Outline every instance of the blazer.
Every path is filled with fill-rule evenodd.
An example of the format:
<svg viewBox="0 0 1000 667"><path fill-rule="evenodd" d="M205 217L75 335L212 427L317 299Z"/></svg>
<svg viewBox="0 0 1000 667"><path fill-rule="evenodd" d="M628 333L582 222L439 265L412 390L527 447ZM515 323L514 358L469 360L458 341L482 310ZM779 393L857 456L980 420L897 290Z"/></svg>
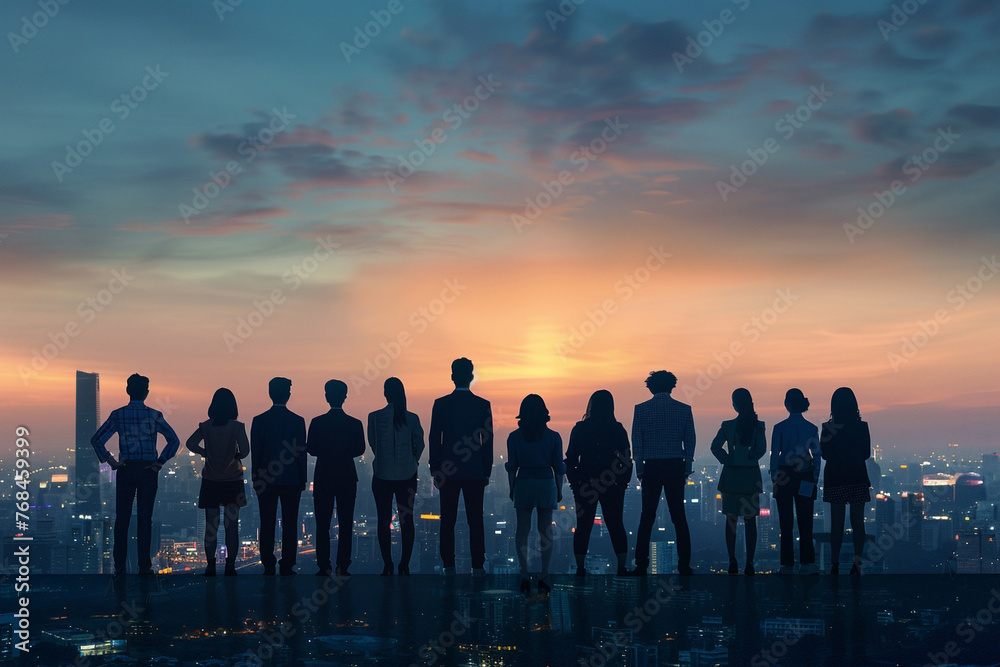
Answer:
<svg viewBox="0 0 1000 667"><path fill-rule="evenodd" d="M457 389L452 393L437 399L433 404L428 441L429 465L432 476L436 479L475 480L489 480L493 464L493 429L491 405L488 401L475 395L470 391Z"/></svg>
<svg viewBox="0 0 1000 667"><path fill-rule="evenodd" d="M423 431L417 415L408 411L406 415L406 424L396 429L393 419L393 404L388 404L385 408L371 412L368 416L368 439L373 455L373 475L379 479L397 481L409 479L416 475L419 458L424 448Z"/></svg>
<svg viewBox="0 0 1000 667"><path fill-rule="evenodd" d="M561 488L562 477L566 470L566 465L563 459L562 440L558 433L546 427L538 441L527 442L519 427L508 436L507 444L508 460L505 465L511 490L517 479L552 479L557 489Z"/></svg>
<svg viewBox="0 0 1000 667"><path fill-rule="evenodd" d="M766 454L767 448L764 422L758 420L753 431L753 441L743 443L737 427L737 419L724 421L711 446L711 452L723 465L723 470L720 476L718 488L721 493L748 494L761 493L763 489L762 478L758 461ZM724 449L723 444L728 442L728 447Z"/></svg>
<svg viewBox="0 0 1000 667"><path fill-rule="evenodd" d="M251 475L255 490L260 494L270 486L297 486L304 490L307 480L306 428L304 419L282 405L273 405L269 410L255 417L252 422L250 438L252 462Z"/></svg>
<svg viewBox="0 0 1000 667"><path fill-rule="evenodd" d="M213 419L201 423L187 441L186 446L189 450L201 454L205 459L202 476L204 480L223 481L242 481L244 468L240 461L251 452L244 423L235 420L231 420L221 425L215 425ZM204 447L200 444L204 440Z"/></svg>
<svg viewBox="0 0 1000 667"><path fill-rule="evenodd" d="M364 455L365 443L362 421L348 415L341 408L331 408L327 413L315 417L310 423L307 436L307 453L317 458L314 473L314 491L323 488L336 488L356 484L358 480L354 458Z"/></svg>
<svg viewBox="0 0 1000 667"><path fill-rule="evenodd" d="M824 487L855 485L871 486L865 461L871 457L871 442L868 422L858 420L849 422L841 426L828 421L822 425L821 446L821 454L826 463L824 478Z"/></svg>
<svg viewBox="0 0 1000 667"><path fill-rule="evenodd" d="M632 471L631 455L628 436L624 427L619 421L598 422L592 419L586 419L577 423L572 430L566 452L566 475L571 487L575 488L580 484L592 479L600 480L607 477L604 473L609 470L615 477L612 485L624 487L630 482Z"/></svg>
<svg viewBox="0 0 1000 667"><path fill-rule="evenodd" d="M819 436L819 430L816 425L806 420L801 413L793 413L786 419L773 426L770 462L770 475L776 476L780 466L792 466L800 474L812 474L814 483L820 479L821 455Z"/></svg>
<svg viewBox="0 0 1000 667"><path fill-rule="evenodd" d="M685 473L692 473L696 439L692 411L690 406L674 399L666 392L659 392L648 400L635 406L632 428L632 445L636 474L643 475L644 461L654 459L685 459Z"/></svg>

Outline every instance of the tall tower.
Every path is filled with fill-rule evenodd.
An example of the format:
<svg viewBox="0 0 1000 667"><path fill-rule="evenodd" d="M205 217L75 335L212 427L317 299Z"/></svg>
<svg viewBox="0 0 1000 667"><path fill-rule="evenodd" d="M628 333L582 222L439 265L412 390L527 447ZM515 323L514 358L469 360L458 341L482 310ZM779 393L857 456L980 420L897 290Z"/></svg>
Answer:
<svg viewBox="0 0 1000 667"><path fill-rule="evenodd" d="M91 444L91 439L100 424L99 403L99 374L77 371L76 380L75 472L74 483L76 506L75 515L99 518L101 511L99 461Z"/></svg>

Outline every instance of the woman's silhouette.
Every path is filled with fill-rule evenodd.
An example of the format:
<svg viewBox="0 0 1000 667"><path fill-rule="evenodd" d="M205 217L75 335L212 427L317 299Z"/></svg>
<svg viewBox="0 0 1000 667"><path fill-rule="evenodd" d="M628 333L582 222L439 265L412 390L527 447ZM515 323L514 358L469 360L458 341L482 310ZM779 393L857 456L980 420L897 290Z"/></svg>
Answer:
<svg viewBox="0 0 1000 667"><path fill-rule="evenodd" d="M368 417L368 440L373 453L373 467L372 490L376 506L378 541L384 565L382 576L393 575L391 541L392 501L395 495L401 533L401 557L398 569L399 575L409 575L409 561L412 553L415 536L413 510L417 486L417 468L420 455L424 448L423 432L417 415L406 410L406 398L403 384L398 378L390 377L384 382L384 394L388 406L370 413Z"/></svg>
<svg viewBox="0 0 1000 667"><path fill-rule="evenodd" d="M542 571L538 583L538 592L547 592L552 589L546 581L552 554L552 525L553 511L562 499L562 477L565 472L561 436L547 427L550 417L545 403L539 395L529 394L521 403L518 417L518 428L509 435L507 443L508 460L505 465L507 472L516 514L516 527L515 542L521 577L521 592L530 592L530 583L527 570L527 545L531 522L532 510L537 510L537 523L540 539Z"/></svg>
<svg viewBox="0 0 1000 667"><path fill-rule="evenodd" d="M765 424L758 420L750 392L743 387L733 391L732 404L738 414L737 418L723 422L711 446L711 451L723 466L718 486L722 496L723 506L722 510L726 517L726 542L729 558L729 574L738 574L739 570L735 554L737 523L741 515L744 519L747 558L744 573L751 577L755 572L753 564L757 539L756 517L760 514L759 495L762 491L762 480L758 461L766 452Z"/></svg>
<svg viewBox="0 0 1000 667"><path fill-rule="evenodd" d="M234 394L228 388L220 388L215 393L208 409L209 419L201 423L185 443L188 449L205 457L198 507L204 509L206 515L205 540L204 546L207 560L206 576L215 576L217 543L220 519L220 506L224 507L224 525L226 533L226 555L225 576L236 576L235 563L239 548L239 508L247 504L244 486L242 459L249 454L250 447L244 423L237 421L238 409Z"/></svg>
<svg viewBox="0 0 1000 667"><path fill-rule="evenodd" d="M607 390L598 390L591 396L583 420L577 423L572 430L566 453L566 476L573 491L577 517L577 525L573 541L578 576L585 576L584 565L597 508L600 502L604 522L609 534L617 561L617 575L626 575L627 537L623 521L624 496L632 474L631 454L626 429L615 419L613 395Z"/></svg>
<svg viewBox="0 0 1000 667"><path fill-rule="evenodd" d="M857 398L851 388L841 387L834 392L831 401L831 419L822 425L821 444L821 456L827 462L824 475L824 499L831 506L831 574L838 574L840 548L842 544L845 523L846 505L850 505L850 516L854 547L854 562L849 574L856 576L861 574L862 557L865 539L864 512L865 503L870 502L870 485L865 462L871 455L871 442L868 424L861 420Z"/></svg>

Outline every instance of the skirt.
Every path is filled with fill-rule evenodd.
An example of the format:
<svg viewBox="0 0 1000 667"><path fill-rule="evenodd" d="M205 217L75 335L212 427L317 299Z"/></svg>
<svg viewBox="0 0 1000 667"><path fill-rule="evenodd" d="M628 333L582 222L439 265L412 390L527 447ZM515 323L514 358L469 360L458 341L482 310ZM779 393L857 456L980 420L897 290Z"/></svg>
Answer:
<svg viewBox="0 0 1000 667"><path fill-rule="evenodd" d="M243 480L222 481L202 479L198 503L198 507L204 509L214 509L220 506L236 505L243 508L247 503Z"/></svg>
<svg viewBox="0 0 1000 667"><path fill-rule="evenodd" d="M760 512L759 499L759 494L755 493L750 494L722 493L722 510L723 514L734 516L752 517L759 516Z"/></svg>
<svg viewBox="0 0 1000 667"><path fill-rule="evenodd" d="M529 509L533 508L546 509L557 509L557 489L553 478L521 478L515 480L514 489L514 509Z"/></svg>
<svg viewBox="0 0 1000 667"><path fill-rule="evenodd" d="M850 485L830 486L824 487L824 501L833 504L845 504L866 503L871 501L870 494L870 487L865 484L852 484Z"/></svg>

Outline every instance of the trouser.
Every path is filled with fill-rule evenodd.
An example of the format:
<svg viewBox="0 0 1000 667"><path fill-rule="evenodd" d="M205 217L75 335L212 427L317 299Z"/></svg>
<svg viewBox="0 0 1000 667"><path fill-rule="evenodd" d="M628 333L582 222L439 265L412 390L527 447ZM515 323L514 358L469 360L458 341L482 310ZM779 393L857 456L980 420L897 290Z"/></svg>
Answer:
<svg viewBox="0 0 1000 667"><path fill-rule="evenodd" d="M267 568L273 568L276 561L274 552L278 503L281 503L282 537L282 556L279 564L282 570L290 570L296 563L299 533L298 513L301 491L301 487L297 485L268 485L257 494L259 506L260 522L259 546L262 564Z"/></svg>
<svg viewBox="0 0 1000 667"><path fill-rule="evenodd" d="M685 469L685 459L653 459L644 461L644 474L641 483L641 492L642 506L635 553L636 567L645 570L649 564L650 540L661 493L665 496L671 519L675 528L678 557L678 569L682 570L690 566L691 550L690 534L684 508L684 496L686 480Z"/></svg>
<svg viewBox="0 0 1000 667"><path fill-rule="evenodd" d="M344 571L351 565L351 558L357 483L351 482L332 486L314 487L314 500L316 524L316 553L317 563L320 570L331 570L330 554L331 550L330 529L335 505L338 519L338 539L336 565Z"/></svg>
<svg viewBox="0 0 1000 667"><path fill-rule="evenodd" d="M799 548L800 564L806 565L815 563L815 550L813 542L813 525L814 501L811 497L798 494L799 481L813 482L812 469L806 474L797 473L791 466L783 466L778 469L783 472L787 488L777 489L774 495L778 513L780 536L780 562L782 566L793 566L795 562L794 547L793 522L797 519L800 542Z"/></svg>
<svg viewBox="0 0 1000 667"><path fill-rule="evenodd" d="M589 492L582 493L578 490L574 490L574 495L577 517L577 524L573 539L574 554L586 556L599 502L601 506L603 521L608 531L615 554L625 554L628 549L626 533L623 520L624 495L626 486L622 483L608 488L600 495L592 487Z"/></svg>
<svg viewBox="0 0 1000 667"><path fill-rule="evenodd" d="M446 479L440 490L440 554L444 567L455 567L455 529L458 513L459 493L463 495L470 536L470 552L473 569L483 569L485 561L484 493L488 480L466 480Z"/></svg>
<svg viewBox="0 0 1000 667"><path fill-rule="evenodd" d="M158 471L149 468L146 461L125 461L116 472L116 516L114 530L113 560L116 572L124 572L126 566L128 542L128 534L133 502L136 501L137 517L137 539L138 547L137 560L140 571L151 569L151 529L153 508L158 485Z"/></svg>
<svg viewBox="0 0 1000 667"><path fill-rule="evenodd" d="M417 485L417 478L415 474L412 478L401 480L386 480L376 477L372 478L372 490L377 510L377 534L382 559L386 566L392 564L391 543L392 500L395 496L401 532L401 554L400 565L408 567L413 548L415 535L413 511Z"/></svg>

